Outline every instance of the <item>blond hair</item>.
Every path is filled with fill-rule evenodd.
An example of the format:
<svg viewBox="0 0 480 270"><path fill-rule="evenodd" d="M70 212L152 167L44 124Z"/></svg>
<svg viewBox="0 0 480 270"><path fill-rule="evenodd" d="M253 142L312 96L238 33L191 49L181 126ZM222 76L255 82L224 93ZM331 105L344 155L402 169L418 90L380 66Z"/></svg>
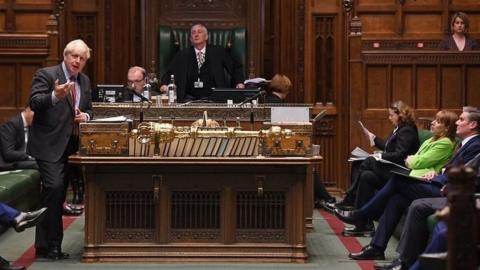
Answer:
<svg viewBox="0 0 480 270"><path fill-rule="evenodd" d="M84 41L80 39L76 39L69 42L65 47L63 53L64 56L66 56L70 54L75 50L78 49L84 52L86 56L86 59L89 59L91 55L90 54L91 49L88 46Z"/></svg>

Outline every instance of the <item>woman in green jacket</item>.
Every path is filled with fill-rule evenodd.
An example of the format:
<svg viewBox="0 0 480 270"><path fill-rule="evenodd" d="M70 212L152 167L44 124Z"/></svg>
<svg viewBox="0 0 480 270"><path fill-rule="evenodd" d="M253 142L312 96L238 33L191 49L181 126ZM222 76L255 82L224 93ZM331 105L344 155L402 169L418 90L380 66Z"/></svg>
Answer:
<svg viewBox="0 0 480 270"><path fill-rule="evenodd" d="M439 173L441 169L448 161L452 155L455 147L455 139L456 127L455 123L458 117L455 113L443 110L437 113L434 121L432 121L431 129L433 136L422 144L415 155L408 156L405 162L406 166L411 169L410 176L421 177L430 172L434 172Z"/></svg>

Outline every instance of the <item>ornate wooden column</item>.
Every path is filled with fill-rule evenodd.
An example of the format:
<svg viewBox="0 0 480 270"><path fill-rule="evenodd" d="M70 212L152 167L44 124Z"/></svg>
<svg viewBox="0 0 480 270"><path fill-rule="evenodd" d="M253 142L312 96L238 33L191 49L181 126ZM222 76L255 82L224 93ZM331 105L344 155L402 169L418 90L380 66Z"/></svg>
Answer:
<svg viewBox="0 0 480 270"><path fill-rule="evenodd" d="M477 269L478 221L474 195L475 189L475 183L476 171L469 167L464 168L460 167L456 167L451 169L448 174L449 184L448 200L450 204L450 214L448 220L448 260L447 269Z"/></svg>

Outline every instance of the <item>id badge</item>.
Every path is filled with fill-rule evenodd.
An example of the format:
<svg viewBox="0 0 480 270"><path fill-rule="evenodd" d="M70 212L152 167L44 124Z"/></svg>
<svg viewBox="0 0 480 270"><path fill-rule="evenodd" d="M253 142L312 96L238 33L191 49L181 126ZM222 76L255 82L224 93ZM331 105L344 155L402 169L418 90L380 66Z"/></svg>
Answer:
<svg viewBox="0 0 480 270"><path fill-rule="evenodd" d="M197 81L195 81L194 84L194 88L203 88L203 82L199 80Z"/></svg>

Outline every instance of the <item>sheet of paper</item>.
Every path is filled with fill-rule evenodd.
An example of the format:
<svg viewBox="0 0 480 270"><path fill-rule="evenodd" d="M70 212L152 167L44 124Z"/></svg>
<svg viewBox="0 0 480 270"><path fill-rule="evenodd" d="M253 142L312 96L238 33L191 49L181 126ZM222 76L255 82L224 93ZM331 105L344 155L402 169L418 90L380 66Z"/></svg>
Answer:
<svg viewBox="0 0 480 270"><path fill-rule="evenodd" d="M129 119L125 116L117 116L113 117L101 118L91 120L90 122L123 122L128 120Z"/></svg>
<svg viewBox="0 0 480 270"><path fill-rule="evenodd" d="M310 122L309 115L309 108L307 107L272 107L271 110L271 122L274 123L308 123Z"/></svg>
<svg viewBox="0 0 480 270"><path fill-rule="evenodd" d="M356 147L356 148L352 150L351 155L358 158L365 158L369 156L370 156L370 154L361 148L360 147Z"/></svg>

